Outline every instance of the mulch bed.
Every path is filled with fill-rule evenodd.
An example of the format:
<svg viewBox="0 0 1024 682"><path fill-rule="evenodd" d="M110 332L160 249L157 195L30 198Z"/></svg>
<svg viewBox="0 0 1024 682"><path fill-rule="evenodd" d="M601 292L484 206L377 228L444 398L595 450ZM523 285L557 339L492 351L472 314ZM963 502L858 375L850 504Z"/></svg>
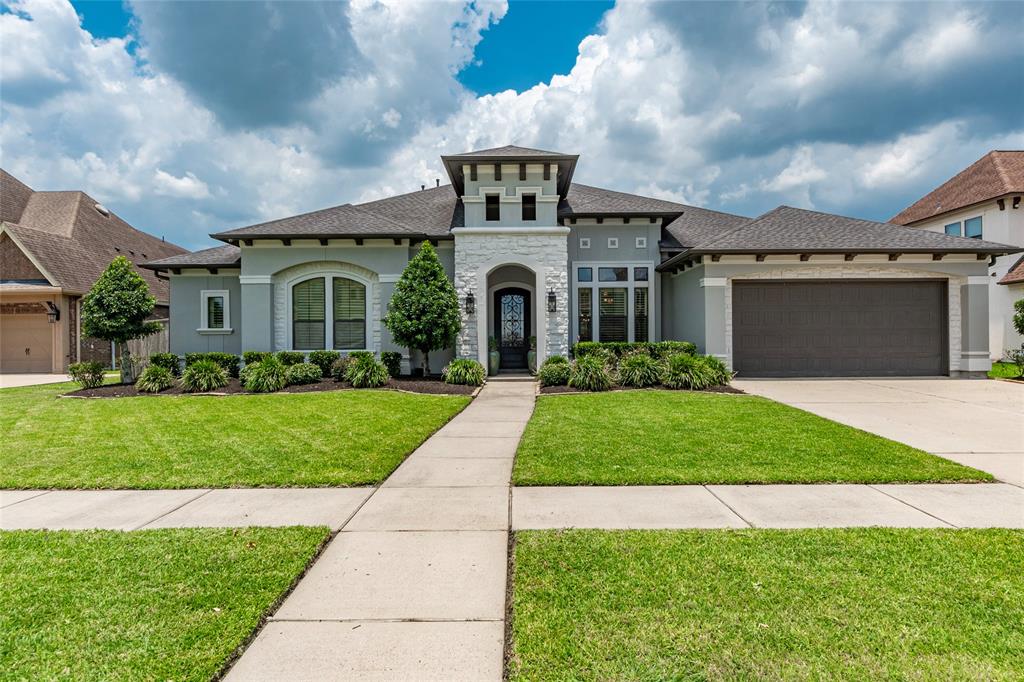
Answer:
<svg viewBox="0 0 1024 682"><path fill-rule="evenodd" d="M472 395L477 387L447 384L439 378L424 378L400 377L390 379L387 385L380 388L427 394ZM138 391L134 385L122 384L111 384L89 389L81 389L64 394L65 397L100 398L149 397L176 395L190 395L177 385L155 394ZM339 382L332 379L326 379L313 384L288 386L278 393L303 393L333 391L356 390L348 382ZM226 386L212 393L199 395L211 395L252 394L245 391L238 379L231 378Z"/></svg>
<svg viewBox="0 0 1024 682"><path fill-rule="evenodd" d="M553 386L541 387L539 392L542 394L558 394L591 393L586 391L581 391L575 388L563 385L564 386ZM700 391L690 391L682 388L682 392L722 393L723 394L744 394L746 392L732 386L716 386ZM671 389L661 386L650 387L641 389L625 386L616 386L610 387L609 391L638 390L665 391L679 391L679 389Z"/></svg>

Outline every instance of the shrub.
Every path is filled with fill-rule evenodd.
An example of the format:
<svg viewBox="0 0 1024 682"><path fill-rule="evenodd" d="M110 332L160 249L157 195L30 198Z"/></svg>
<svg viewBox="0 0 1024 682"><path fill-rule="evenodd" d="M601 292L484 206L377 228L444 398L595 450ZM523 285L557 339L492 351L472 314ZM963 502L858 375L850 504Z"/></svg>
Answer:
<svg viewBox="0 0 1024 682"><path fill-rule="evenodd" d="M669 388L680 389L703 390L710 387L728 383L731 378L731 374L719 360L710 356L693 356L686 354L676 354L669 358L662 379L662 383Z"/></svg>
<svg viewBox="0 0 1024 682"><path fill-rule="evenodd" d="M1014 313L1012 317L1012 323L1015 330L1020 335L1024 336L1024 298L1023 298L1016 301L1013 305Z"/></svg>
<svg viewBox="0 0 1024 682"><path fill-rule="evenodd" d="M174 382L174 377L170 370L166 367L158 364L153 364L151 360L151 363L140 375L136 382L136 387L140 392L156 393L171 387Z"/></svg>
<svg viewBox="0 0 1024 682"><path fill-rule="evenodd" d="M573 346L573 354L577 359L588 355L599 354L607 357L611 354L617 360L623 357L641 352L657 359L664 359L674 354L679 353L696 354L696 345L686 341L663 341L661 342L579 342Z"/></svg>
<svg viewBox="0 0 1024 682"><path fill-rule="evenodd" d="M305 353L300 351L280 351L275 354L277 358L284 366L289 366L305 362L306 358Z"/></svg>
<svg viewBox="0 0 1024 682"><path fill-rule="evenodd" d="M571 367L568 383L569 386L587 391L604 391L609 389L613 383L603 357L591 355L587 355L578 359Z"/></svg>
<svg viewBox="0 0 1024 682"><path fill-rule="evenodd" d="M87 389L97 387L103 384L105 368L105 364L100 362L78 362L70 365L68 369L69 374L76 383Z"/></svg>
<svg viewBox="0 0 1024 682"><path fill-rule="evenodd" d="M346 379L356 388L372 388L385 385L389 378L386 367L375 359L371 354L356 357L352 360L346 372Z"/></svg>
<svg viewBox="0 0 1024 682"><path fill-rule="evenodd" d="M268 351L256 351L250 350L248 351L244 351L242 355L243 359L245 365L250 365L261 361L272 355L272 353Z"/></svg>
<svg viewBox="0 0 1024 682"><path fill-rule="evenodd" d="M291 365L286 368L286 379L287 385L310 384L319 382L323 375L322 371L319 365L309 362Z"/></svg>
<svg viewBox="0 0 1024 682"><path fill-rule="evenodd" d="M212 359L200 359L185 367L181 380L182 387L189 392L211 392L228 384L228 373L222 366Z"/></svg>
<svg viewBox="0 0 1024 682"><path fill-rule="evenodd" d="M714 385L726 385L730 383L734 375L719 358L711 355L704 355L702 356L697 356L701 361L705 363L714 381Z"/></svg>
<svg viewBox="0 0 1024 682"><path fill-rule="evenodd" d="M179 376L180 372L180 364L179 357L173 353L154 353L149 356L149 365L154 366L161 367L167 370L174 376Z"/></svg>
<svg viewBox="0 0 1024 682"><path fill-rule="evenodd" d="M243 385L247 391L262 393L279 391L287 385L286 367L277 357L272 356L251 365L246 368Z"/></svg>
<svg viewBox="0 0 1024 682"><path fill-rule="evenodd" d="M391 377L398 377L401 372L401 361L402 357L401 353L393 351L386 351L381 353L381 360Z"/></svg>
<svg viewBox="0 0 1024 682"><path fill-rule="evenodd" d="M449 384L475 386L479 386L483 384L486 376L486 371L482 364L475 360L463 358L453 360L443 369L442 373L444 381Z"/></svg>
<svg viewBox="0 0 1024 682"><path fill-rule="evenodd" d="M567 384L570 376L571 367L567 359L562 356L556 355L546 359L538 372L538 376L541 386L558 386Z"/></svg>
<svg viewBox="0 0 1024 682"><path fill-rule="evenodd" d="M322 376L330 376L332 365L342 356L338 351L330 350L317 350L309 353L308 362L316 365L320 368Z"/></svg>
<svg viewBox="0 0 1024 682"><path fill-rule="evenodd" d="M1017 366L1019 376L1024 376L1024 344L1020 347L1022 348L1009 350L1005 351L1006 358Z"/></svg>
<svg viewBox="0 0 1024 682"><path fill-rule="evenodd" d="M664 341L653 344L653 355L658 359L665 359L675 354L682 353L693 355L697 354L697 348L694 343L686 341Z"/></svg>
<svg viewBox="0 0 1024 682"><path fill-rule="evenodd" d="M238 378L239 374L239 364L240 360L239 356L228 353L220 352L208 352L204 353L185 353L185 365L186 369L193 364L197 362L206 360L211 361L222 367L229 376Z"/></svg>
<svg viewBox="0 0 1024 682"><path fill-rule="evenodd" d="M363 358L374 358L374 354L372 352L363 350L358 350L356 351L352 351L348 353L348 356L354 360L357 360Z"/></svg>
<svg viewBox="0 0 1024 682"><path fill-rule="evenodd" d="M619 380L622 385L642 388L658 384L661 377L662 367L660 362L646 353L637 353L623 357L619 365Z"/></svg>
<svg viewBox="0 0 1024 682"><path fill-rule="evenodd" d="M347 372L354 359L349 356L342 356L332 364L330 375L331 376L338 381L347 381Z"/></svg>

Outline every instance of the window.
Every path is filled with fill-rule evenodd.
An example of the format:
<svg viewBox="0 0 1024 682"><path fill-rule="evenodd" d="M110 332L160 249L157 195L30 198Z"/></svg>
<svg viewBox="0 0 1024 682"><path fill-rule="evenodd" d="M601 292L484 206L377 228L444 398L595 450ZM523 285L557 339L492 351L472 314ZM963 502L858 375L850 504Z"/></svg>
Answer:
<svg viewBox="0 0 1024 682"><path fill-rule="evenodd" d="M325 278L321 277L300 282L292 287L292 314L293 334L292 347L296 350L317 350L325 348Z"/></svg>
<svg viewBox="0 0 1024 682"><path fill-rule="evenodd" d="M499 196L496 194L487 194L485 197L485 217L486 221L496 221L500 220L500 211Z"/></svg>
<svg viewBox="0 0 1024 682"><path fill-rule="evenodd" d="M592 288L580 288L577 292L578 330L578 341L593 341L591 320L592 314Z"/></svg>
<svg viewBox="0 0 1024 682"><path fill-rule="evenodd" d="M647 245L646 237L636 237L635 241L635 245L637 249L645 249Z"/></svg>
<svg viewBox="0 0 1024 682"><path fill-rule="evenodd" d="M577 281L582 282L591 282L593 277L593 269L590 267L580 267L577 271Z"/></svg>
<svg viewBox="0 0 1024 682"><path fill-rule="evenodd" d="M945 234L952 236L961 236L961 226L960 222L956 222L949 224L945 225Z"/></svg>
<svg viewBox="0 0 1024 682"><path fill-rule="evenodd" d="M355 281L335 276L333 280L333 321L334 327L333 346L334 350L352 350L366 348L365 336L366 290L364 285Z"/></svg>
<svg viewBox="0 0 1024 682"><path fill-rule="evenodd" d="M229 323L230 319L228 301L229 292L225 290L203 290L201 294L201 315L199 331L217 331L230 332Z"/></svg>
<svg viewBox="0 0 1024 682"><path fill-rule="evenodd" d="M648 294L649 290L646 288L634 288L634 342L644 342L648 341Z"/></svg>
<svg viewBox="0 0 1024 682"><path fill-rule="evenodd" d="M648 281L649 276L647 267L633 267L634 281L640 282L644 282Z"/></svg>
<svg viewBox="0 0 1024 682"><path fill-rule="evenodd" d="M591 246L591 242L590 238L579 238L579 249L589 249Z"/></svg>
<svg viewBox="0 0 1024 682"><path fill-rule="evenodd" d="M536 194L524 194L522 197L522 221L536 221Z"/></svg>
<svg viewBox="0 0 1024 682"><path fill-rule="evenodd" d="M608 249L618 249L618 238L613 237L609 237L607 243Z"/></svg>
<svg viewBox="0 0 1024 682"><path fill-rule="evenodd" d="M599 281L604 282L623 282L628 281L628 268L624 267L601 267L598 269Z"/></svg>
<svg viewBox="0 0 1024 682"><path fill-rule="evenodd" d="M601 288L599 292L599 334L601 342L627 342L627 288Z"/></svg>
<svg viewBox="0 0 1024 682"><path fill-rule="evenodd" d="M982 216L971 218L964 221L964 236L970 238L982 239Z"/></svg>

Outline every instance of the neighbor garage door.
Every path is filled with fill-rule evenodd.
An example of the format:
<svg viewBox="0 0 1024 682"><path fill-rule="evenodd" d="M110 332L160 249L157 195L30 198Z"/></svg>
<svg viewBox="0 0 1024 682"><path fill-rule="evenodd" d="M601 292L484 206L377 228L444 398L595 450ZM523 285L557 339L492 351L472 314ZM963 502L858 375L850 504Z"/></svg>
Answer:
<svg viewBox="0 0 1024 682"><path fill-rule="evenodd" d="M49 323L45 314L10 314L0 316L0 373L52 372L52 344L53 326Z"/></svg>
<svg viewBox="0 0 1024 682"><path fill-rule="evenodd" d="M918 376L947 374L947 285L944 280L918 281L871 280L867 281L806 280L802 281L733 281L733 365L741 377L851 376Z"/></svg>

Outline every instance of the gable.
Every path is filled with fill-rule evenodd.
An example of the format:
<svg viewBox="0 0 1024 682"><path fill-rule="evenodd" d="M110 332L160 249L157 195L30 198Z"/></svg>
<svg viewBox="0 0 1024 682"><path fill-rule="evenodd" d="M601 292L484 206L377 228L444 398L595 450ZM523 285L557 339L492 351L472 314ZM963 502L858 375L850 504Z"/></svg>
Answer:
<svg viewBox="0 0 1024 682"><path fill-rule="evenodd" d="M47 279L18 246L7 234L0 234L0 281L47 281Z"/></svg>

